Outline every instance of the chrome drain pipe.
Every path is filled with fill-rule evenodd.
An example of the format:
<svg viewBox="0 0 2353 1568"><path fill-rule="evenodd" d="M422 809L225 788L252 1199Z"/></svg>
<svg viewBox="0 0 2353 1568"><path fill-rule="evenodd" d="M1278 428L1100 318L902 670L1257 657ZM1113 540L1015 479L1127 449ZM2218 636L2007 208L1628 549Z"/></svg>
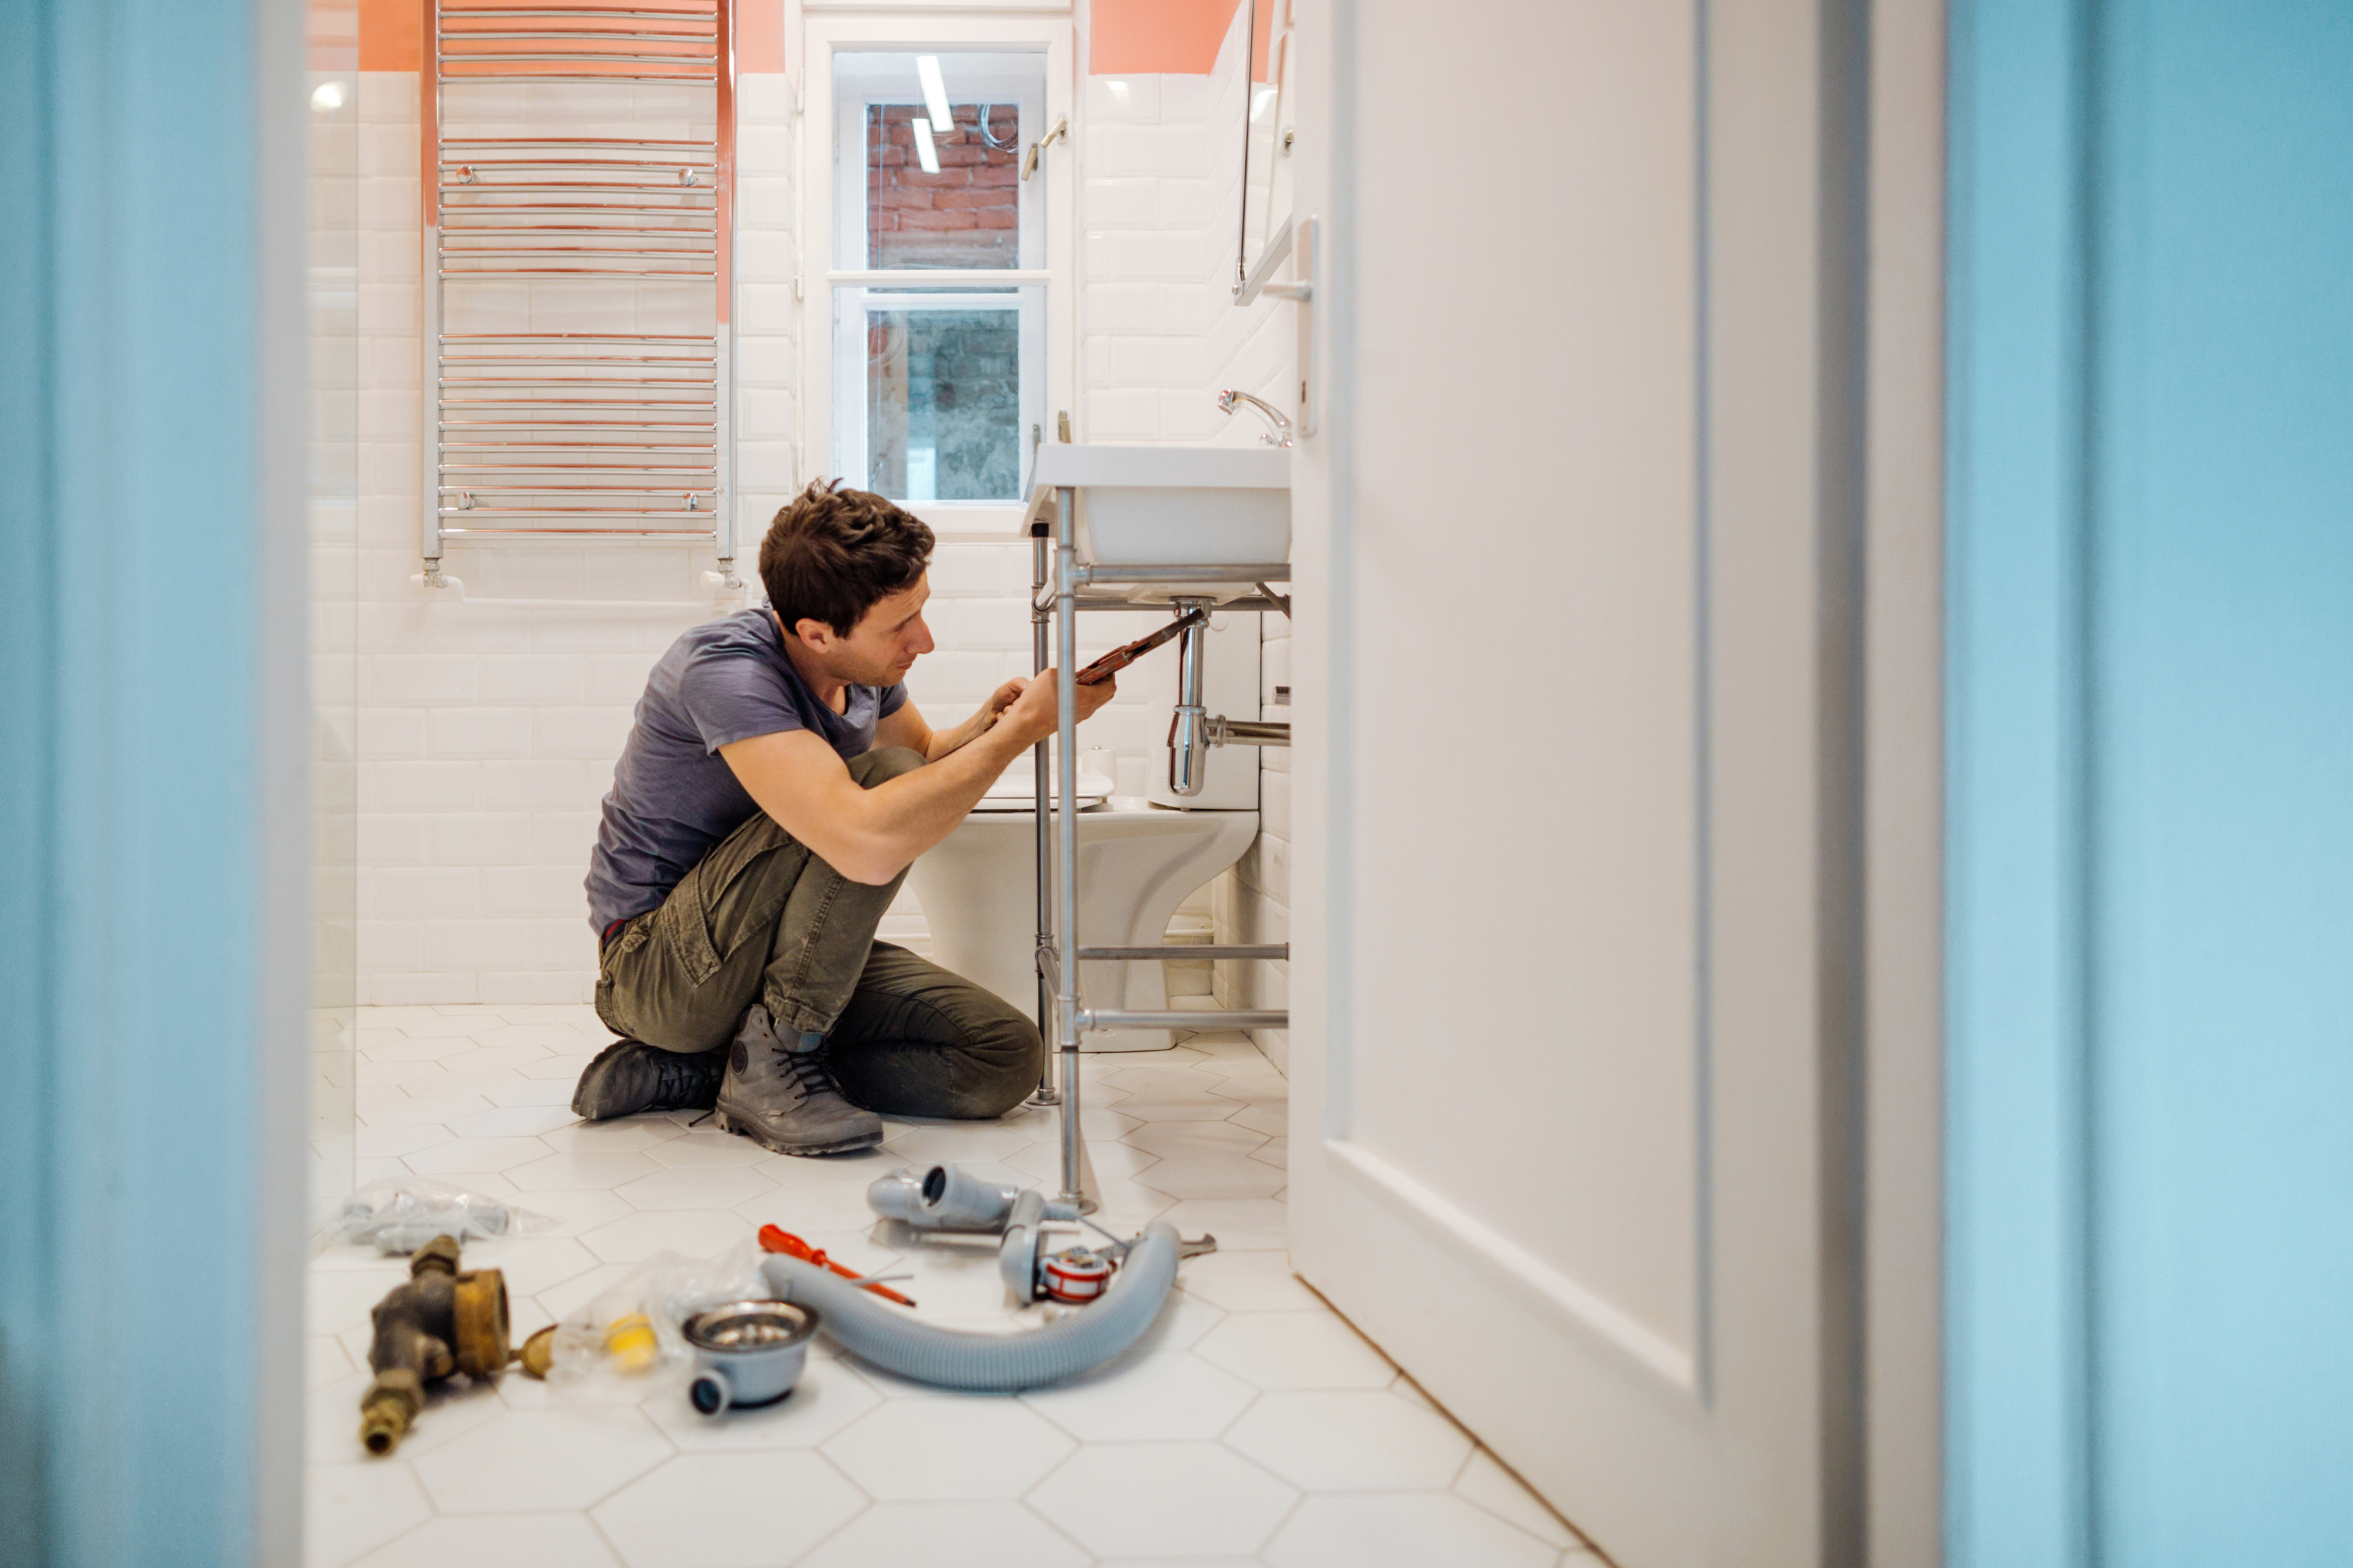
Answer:
<svg viewBox="0 0 2353 1568"><path fill-rule="evenodd" d="M1179 797L1196 797L1204 788L1208 752L1212 743L1209 733L1210 720L1203 705L1208 626L1206 613L1213 602L1205 598L1180 597L1171 600L1181 615L1198 609L1205 612L1202 620L1187 626L1180 635L1178 691L1169 733L1169 787Z"/></svg>

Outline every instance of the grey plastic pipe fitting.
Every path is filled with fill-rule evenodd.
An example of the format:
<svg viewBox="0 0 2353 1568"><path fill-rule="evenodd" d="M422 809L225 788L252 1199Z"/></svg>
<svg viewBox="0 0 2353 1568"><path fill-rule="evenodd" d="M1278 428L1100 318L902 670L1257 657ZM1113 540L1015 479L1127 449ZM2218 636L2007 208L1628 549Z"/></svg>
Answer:
<svg viewBox="0 0 2353 1568"><path fill-rule="evenodd" d="M869 1188L870 1207L879 1215L926 1230L993 1233L1004 1230L1011 1220L1023 1190L980 1180L952 1165L934 1165L924 1171L901 1170L878 1178ZM1077 1219L1075 1207L1059 1201L1047 1203L1043 1217L1069 1221Z"/></svg>
<svg viewBox="0 0 2353 1568"><path fill-rule="evenodd" d="M1181 1248L1177 1232L1165 1221L1148 1225L1100 1300L1042 1328L1008 1335L944 1329L911 1319L853 1282L786 1255L770 1255L760 1264L763 1275L776 1297L816 1308L823 1332L849 1352L883 1370L928 1384L973 1392L1012 1392L1061 1381L1103 1364L1131 1346L1155 1321L1175 1280Z"/></svg>

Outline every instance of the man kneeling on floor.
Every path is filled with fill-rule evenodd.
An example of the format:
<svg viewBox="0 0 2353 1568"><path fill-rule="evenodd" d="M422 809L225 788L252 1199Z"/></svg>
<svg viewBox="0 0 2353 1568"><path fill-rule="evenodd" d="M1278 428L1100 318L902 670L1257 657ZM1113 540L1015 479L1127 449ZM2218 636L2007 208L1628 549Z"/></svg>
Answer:
<svg viewBox="0 0 2353 1568"><path fill-rule="evenodd" d="M1038 1081L1044 1048L1034 1021L993 993L873 936L912 860L949 835L1009 764L1055 729L1054 678L1009 679L964 724L934 731L907 698L902 677L934 645L923 617L934 535L923 523L877 495L818 483L780 510L760 547L759 572L770 603L686 631L654 667L604 807L586 888L601 946L596 1008L619 1039L584 1070L572 1108L591 1121L648 1110L714 1106L725 1126L782 1153L817 1155L861 1149L882 1139L879 1111L922 1117L994 1118L1017 1105ZM1113 695L1110 681L1078 688L1079 718L1088 717Z"/></svg>

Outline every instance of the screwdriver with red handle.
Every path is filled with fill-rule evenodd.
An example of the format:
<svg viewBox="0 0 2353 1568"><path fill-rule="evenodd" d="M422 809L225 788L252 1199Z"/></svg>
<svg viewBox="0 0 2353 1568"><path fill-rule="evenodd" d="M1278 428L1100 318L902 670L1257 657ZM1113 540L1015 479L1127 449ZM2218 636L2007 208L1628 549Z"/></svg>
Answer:
<svg viewBox="0 0 2353 1568"><path fill-rule="evenodd" d="M773 1225L766 1225L760 1229L757 1239L763 1250L792 1257L811 1264L826 1268L842 1278L855 1281L863 1279L859 1273L829 1258L823 1249L813 1247L805 1240ZM873 1293L902 1305L913 1307L916 1304L912 1299L880 1283L865 1282L863 1288Z"/></svg>

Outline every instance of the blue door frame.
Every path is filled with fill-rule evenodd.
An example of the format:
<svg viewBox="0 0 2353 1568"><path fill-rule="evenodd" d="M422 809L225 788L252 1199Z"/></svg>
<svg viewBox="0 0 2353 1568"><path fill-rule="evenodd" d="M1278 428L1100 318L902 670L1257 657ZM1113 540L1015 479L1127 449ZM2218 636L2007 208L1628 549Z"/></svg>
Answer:
<svg viewBox="0 0 2353 1568"><path fill-rule="evenodd" d="M2230 1563L2280 1568L2353 1563L2353 7L2311 0L1961 0L1953 7L1949 360L1947 1519L1952 1568L2135 1568Z"/></svg>
<svg viewBox="0 0 2353 1568"><path fill-rule="evenodd" d="M0 888L0 1558L39 1565L293 1563L298 1553L306 975L302 468L301 8L290 0L9 0L0 5L0 820L8 829Z"/></svg>

